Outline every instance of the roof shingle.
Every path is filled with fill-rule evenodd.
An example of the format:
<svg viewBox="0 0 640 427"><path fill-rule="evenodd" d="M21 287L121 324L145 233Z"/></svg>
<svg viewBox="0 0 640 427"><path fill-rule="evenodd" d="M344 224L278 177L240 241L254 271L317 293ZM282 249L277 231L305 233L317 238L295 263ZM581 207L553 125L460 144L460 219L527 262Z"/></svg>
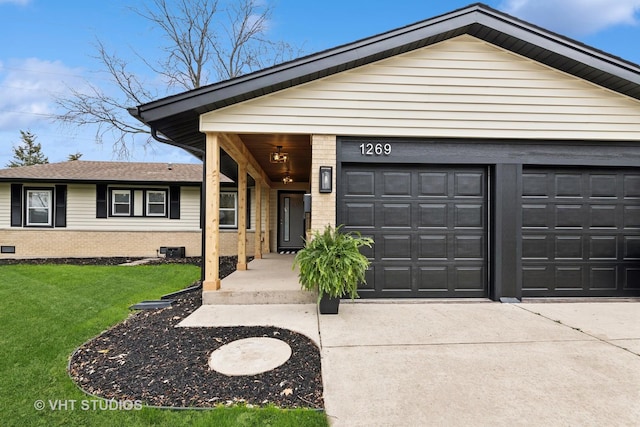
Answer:
<svg viewBox="0 0 640 427"><path fill-rule="evenodd" d="M58 163L52 163L4 169L0 170L0 181L19 180L61 181L120 182L185 183L201 183L203 175L202 164L183 164L124 162L83 161L78 160ZM232 182L227 177L221 176L221 182Z"/></svg>

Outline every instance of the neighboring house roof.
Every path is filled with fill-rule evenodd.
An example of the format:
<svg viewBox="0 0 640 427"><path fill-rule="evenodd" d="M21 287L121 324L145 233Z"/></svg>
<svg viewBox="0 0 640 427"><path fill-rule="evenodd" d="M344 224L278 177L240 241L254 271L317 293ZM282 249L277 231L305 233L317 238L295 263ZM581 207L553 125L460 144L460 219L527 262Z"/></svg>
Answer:
<svg viewBox="0 0 640 427"><path fill-rule="evenodd" d="M482 4L474 4L437 17L282 64L250 74L147 103L130 109L130 113L151 128L154 135L158 132L171 139L167 143L182 146L201 158L205 145L205 137L199 130L199 118L201 114L321 78L459 36L467 34L541 63L628 96L640 99L640 66L500 12Z"/></svg>
<svg viewBox="0 0 640 427"><path fill-rule="evenodd" d="M77 160L67 162L43 164L11 168L0 170L0 181L48 181L65 182L78 181L101 182L170 183L201 184L203 176L202 164L179 164L157 163L122 162L82 161ZM224 176L222 182L232 182Z"/></svg>

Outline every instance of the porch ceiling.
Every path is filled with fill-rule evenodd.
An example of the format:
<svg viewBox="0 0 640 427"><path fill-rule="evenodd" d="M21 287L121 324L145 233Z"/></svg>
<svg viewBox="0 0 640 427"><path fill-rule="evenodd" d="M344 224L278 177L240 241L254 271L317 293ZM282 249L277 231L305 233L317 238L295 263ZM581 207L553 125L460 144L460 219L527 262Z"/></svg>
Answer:
<svg viewBox="0 0 640 427"><path fill-rule="evenodd" d="M238 134L239 137L273 183L282 182L282 179L288 172L295 182L309 182L309 177L311 166L311 138L309 135L275 134ZM278 145L283 147L281 151L289 154L289 161L286 163L270 163L270 153L276 151Z"/></svg>

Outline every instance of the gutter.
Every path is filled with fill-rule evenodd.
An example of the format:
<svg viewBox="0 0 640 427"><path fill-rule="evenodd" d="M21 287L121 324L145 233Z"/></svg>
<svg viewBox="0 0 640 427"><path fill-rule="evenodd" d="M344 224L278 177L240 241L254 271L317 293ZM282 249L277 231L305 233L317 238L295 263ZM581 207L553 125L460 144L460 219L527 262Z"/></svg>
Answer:
<svg viewBox="0 0 640 427"><path fill-rule="evenodd" d="M161 143L175 146L183 149L189 152L202 161L206 152L206 151L195 147L179 143L175 141L165 137L159 135L157 129L156 129L145 121L141 116L139 107L131 107L127 109L130 115L149 127L151 136L153 139ZM201 156L197 155L201 153Z"/></svg>

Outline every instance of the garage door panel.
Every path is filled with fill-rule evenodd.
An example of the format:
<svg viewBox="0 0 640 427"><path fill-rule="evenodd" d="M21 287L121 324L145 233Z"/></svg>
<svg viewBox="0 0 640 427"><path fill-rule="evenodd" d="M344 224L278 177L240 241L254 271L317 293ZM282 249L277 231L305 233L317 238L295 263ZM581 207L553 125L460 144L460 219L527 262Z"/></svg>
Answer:
<svg viewBox="0 0 640 427"><path fill-rule="evenodd" d="M615 236L589 236L589 258L595 260L618 260L618 250L617 237Z"/></svg>
<svg viewBox="0 0 640 427"><path fill-rule="evenodd" d="M476 266L462 267L464 266L455 266L455 287L456 291L469 291L471 290L480 292L484 287L484 278L486 274L484 267Z"/></svg>
<svg viewBox="0 0 640 427"><path fill-rule="evenodd" d="M579 173L564 173L564 174L555 174L555 196L559 198L564 197L580 197L584 194L583 185L583 175Z"/></svg>
<svg viewBox="0 0 640 427"><path fill-rule="evenodd" d="M528 235L523 237L522 249L523 253L523 259L530 259L545 260L549 259L549 254L553 253L549 249L549 242L550 240L548 236L540 235Z"/></svg>
<svg viewBox="0 0 640 427"><path fill-rule="evenodd" d="M523 273L522 278L523 288L532 291L547 291L549 284L553 283L553 280L549 266L543 265L536 266L530 265L526 265L522 267Z"/></svg>
<svg viewBox="0 0 640 427"><path fill-rule="evenodd" d="M549 220L548 205L546 204L525 204L522 208L522 219L523 227L528 228L549 228L551 221Z"/></svg>
<svg viewBox="0 0 640 427"><path fill-rule="evenodd" d="M640 198L640 174L625 174L623 178L624 196L626 198Z"/></svg>
<svg viewBox="0 0 640 427"><path fill-rule="evenodd" d="M594 290L608 290L612 291L616 289L616 285L618 282L618 269L615 264L610 266L592 267L590 269L590 288Z"/></svg>
<svg viewBox="0 0 640 427"><path fill-rule="evenodd" d="M581 228L584 226L585 218L582 205L556 205L555 210L555 227L562 228Z"/></svg>
<svg viewBox="0 0 640 427"><path fill-rule="evenodd" d="M637 273L640 254L640 172L628 169L619 170L604 168L555 168L523 167L522 223L522 272L523 296L615 296L638 295L630 291L637 285L632 282L640 278Z"/></svg>
<svg viewBox="0 0 640 427"><path fill-rule="evenodd" d="M385 290L396 291L401 290L409 292L412 290L411 285L412 281L411 278L411 273L412 269L411 265L407 265L403 266L382 266L383 284L384 284L383 291Z"/></svg>
<svg viewBox="0 0 640 427"><path fill-rule="evenodd" d="M419 237L418 258L422 260L446 260L448 257L448 240L446 235L421 235Z"/></svg>
<svg viewBox="0 0 640 427"><path fill-rule="evenodd" d="M640 260L640 236L624 236L624 260Z"/></svg>
<svg viewBox="0 0 640 427"><path fill-rule="evenodd" d="M423 172L418 174L419 183L418 196L429 197L447 197L448 191L448 174L444 172Z"/></svg>
<svg viewBox="0 0 640 427"><path fill-rule="evenodd" d="M384 234L378 241L381 248L381 256L383 260L402 259L409 260L412 258L411 243L411 235L392 235Z"/></svg>
<svg viewBox="0 0 640 427"><path fill-rule="evenodd" d="M589 208L590 212L589 218L590 220L590 228L618 228L619 224L619 217L618 213L619 209L616 205L591 205Z"/></svg>
<svg viewBox="0 0 640 427"><path fill-rule="evenodd" d="M478 204L456 204L454 207L455 216L454 217L454 227L459 228L476 228L480 229L484 228L485 221L484 216L485 209L484 205Z"/></svg>
<svg viewBox="0 0 640 427"><path fill-rule="evenodd" d="M625 228L640 228L640 206L625 206L623 212L623 223Z"/></svg>
<svg viewBox="0 0 640 427"><path fill-rule="evenodd" d="M581 260L583 257L583 241L582 236L556 236L555 243L555 248L554 255L556 260L565 259L577 259Z"/></svg>
<svg viewBox="0 0 640 427"><path fill-rule="evenodd" d="M591 198L615 198L618 193L618 178L616 174L612 173L610 174L594 174L589 177L590 195Z"/></svg>
<svg viewBox="0 0 640 427"><path fill-rule="evenodd" d="M549 188L548 179L548 173L523 173L523 195L529 197L546 197L551 193Z"/></svg>
<svg viewBox="0 0 640 427"><path fill-rule="evenodd" d="M640 290L640 268L634 267L630 268L625 268L625 275L626 281L625 279L626 286L625 284L625 289L635 291Z"/></svg>
<svg viewBox="0 0 640 427"><path fill-rule="evenodd" d="M382 174L382 192L381 196L404 196L408 197L412 195L411 176L410 172L386 172Z"/></svg>
<svg viewBox="0 0 640 427"><path fill-rule="evenodd" d="M449 275L447 266L434 266L430 267L421 267L419 270L418 291L436 291L445 292L449 290Z"/></svg>
<svg viewBox="0 0 640 427"><path fill-rule="evenodd" d="M345 206L345 223L357 228L371 228L375 227L375 205L372 203L347 203Z"/></svg>
<svg viewBox="0 0 640 427"><path fill-rule="evenodd" d="M411 228L412 226L411 204L407 203L382 203L382 227L398 227Z"/></svg>
<svg viewBox="0 0 640 427"><path fill-rule="evenodd" d="M455 184L455 190L452 197L475 197L480 198L484 197L485 179L484 173L461 173L459 172L454 174Z"/></svg>
<svg viewBox="0 0 640 427"><path fill-rule="evenodd" d="M374 173L370 171L347 171L344 176L344 189L345 195L352 196L375 196Z"/></svg>
<svg viewBox="0 0 640 427"><path fill-rule="evenodd" d="M446 228L448 223L448 205L436 203L430 204L421 204L419 206L419 215L420 221L417 225L421 228Z"/></svg>
<svg viewBox="0 0 640 427"><path fill-rule="evenodd" d="M467 259L479 260L480 261L485 258L485 248L486 244L483 236L474 236L476 235L466 236L457 235L453 236L454 244L454 257L456 260Z"/></svg>
<svg viewBox="0 0 640 427"><path fill-rule="evenodd" d="M583 266L574 266L568 265L566 266L559 266L555 268L555 289L560 290L576 290L581 291L584 285L583 270Z"/></svg>
<svg viewBox="0 0 640 427"><path fill-rule="evenodd" d="M345 230L361 230L361 224L374 230L375 249L370 259L375 270L373 287L369 284L361 289L361 297L440 297L473 296L482 297L487 295L487 237L486 233L487 215L487 188L485 168L472 166L449 166L362 164L342 165L342 176L346 179L358 180L359 184L340 190L338 222L346 224ZM367 171L374 175L374 196L363 195L369 184Z"/></svg>

